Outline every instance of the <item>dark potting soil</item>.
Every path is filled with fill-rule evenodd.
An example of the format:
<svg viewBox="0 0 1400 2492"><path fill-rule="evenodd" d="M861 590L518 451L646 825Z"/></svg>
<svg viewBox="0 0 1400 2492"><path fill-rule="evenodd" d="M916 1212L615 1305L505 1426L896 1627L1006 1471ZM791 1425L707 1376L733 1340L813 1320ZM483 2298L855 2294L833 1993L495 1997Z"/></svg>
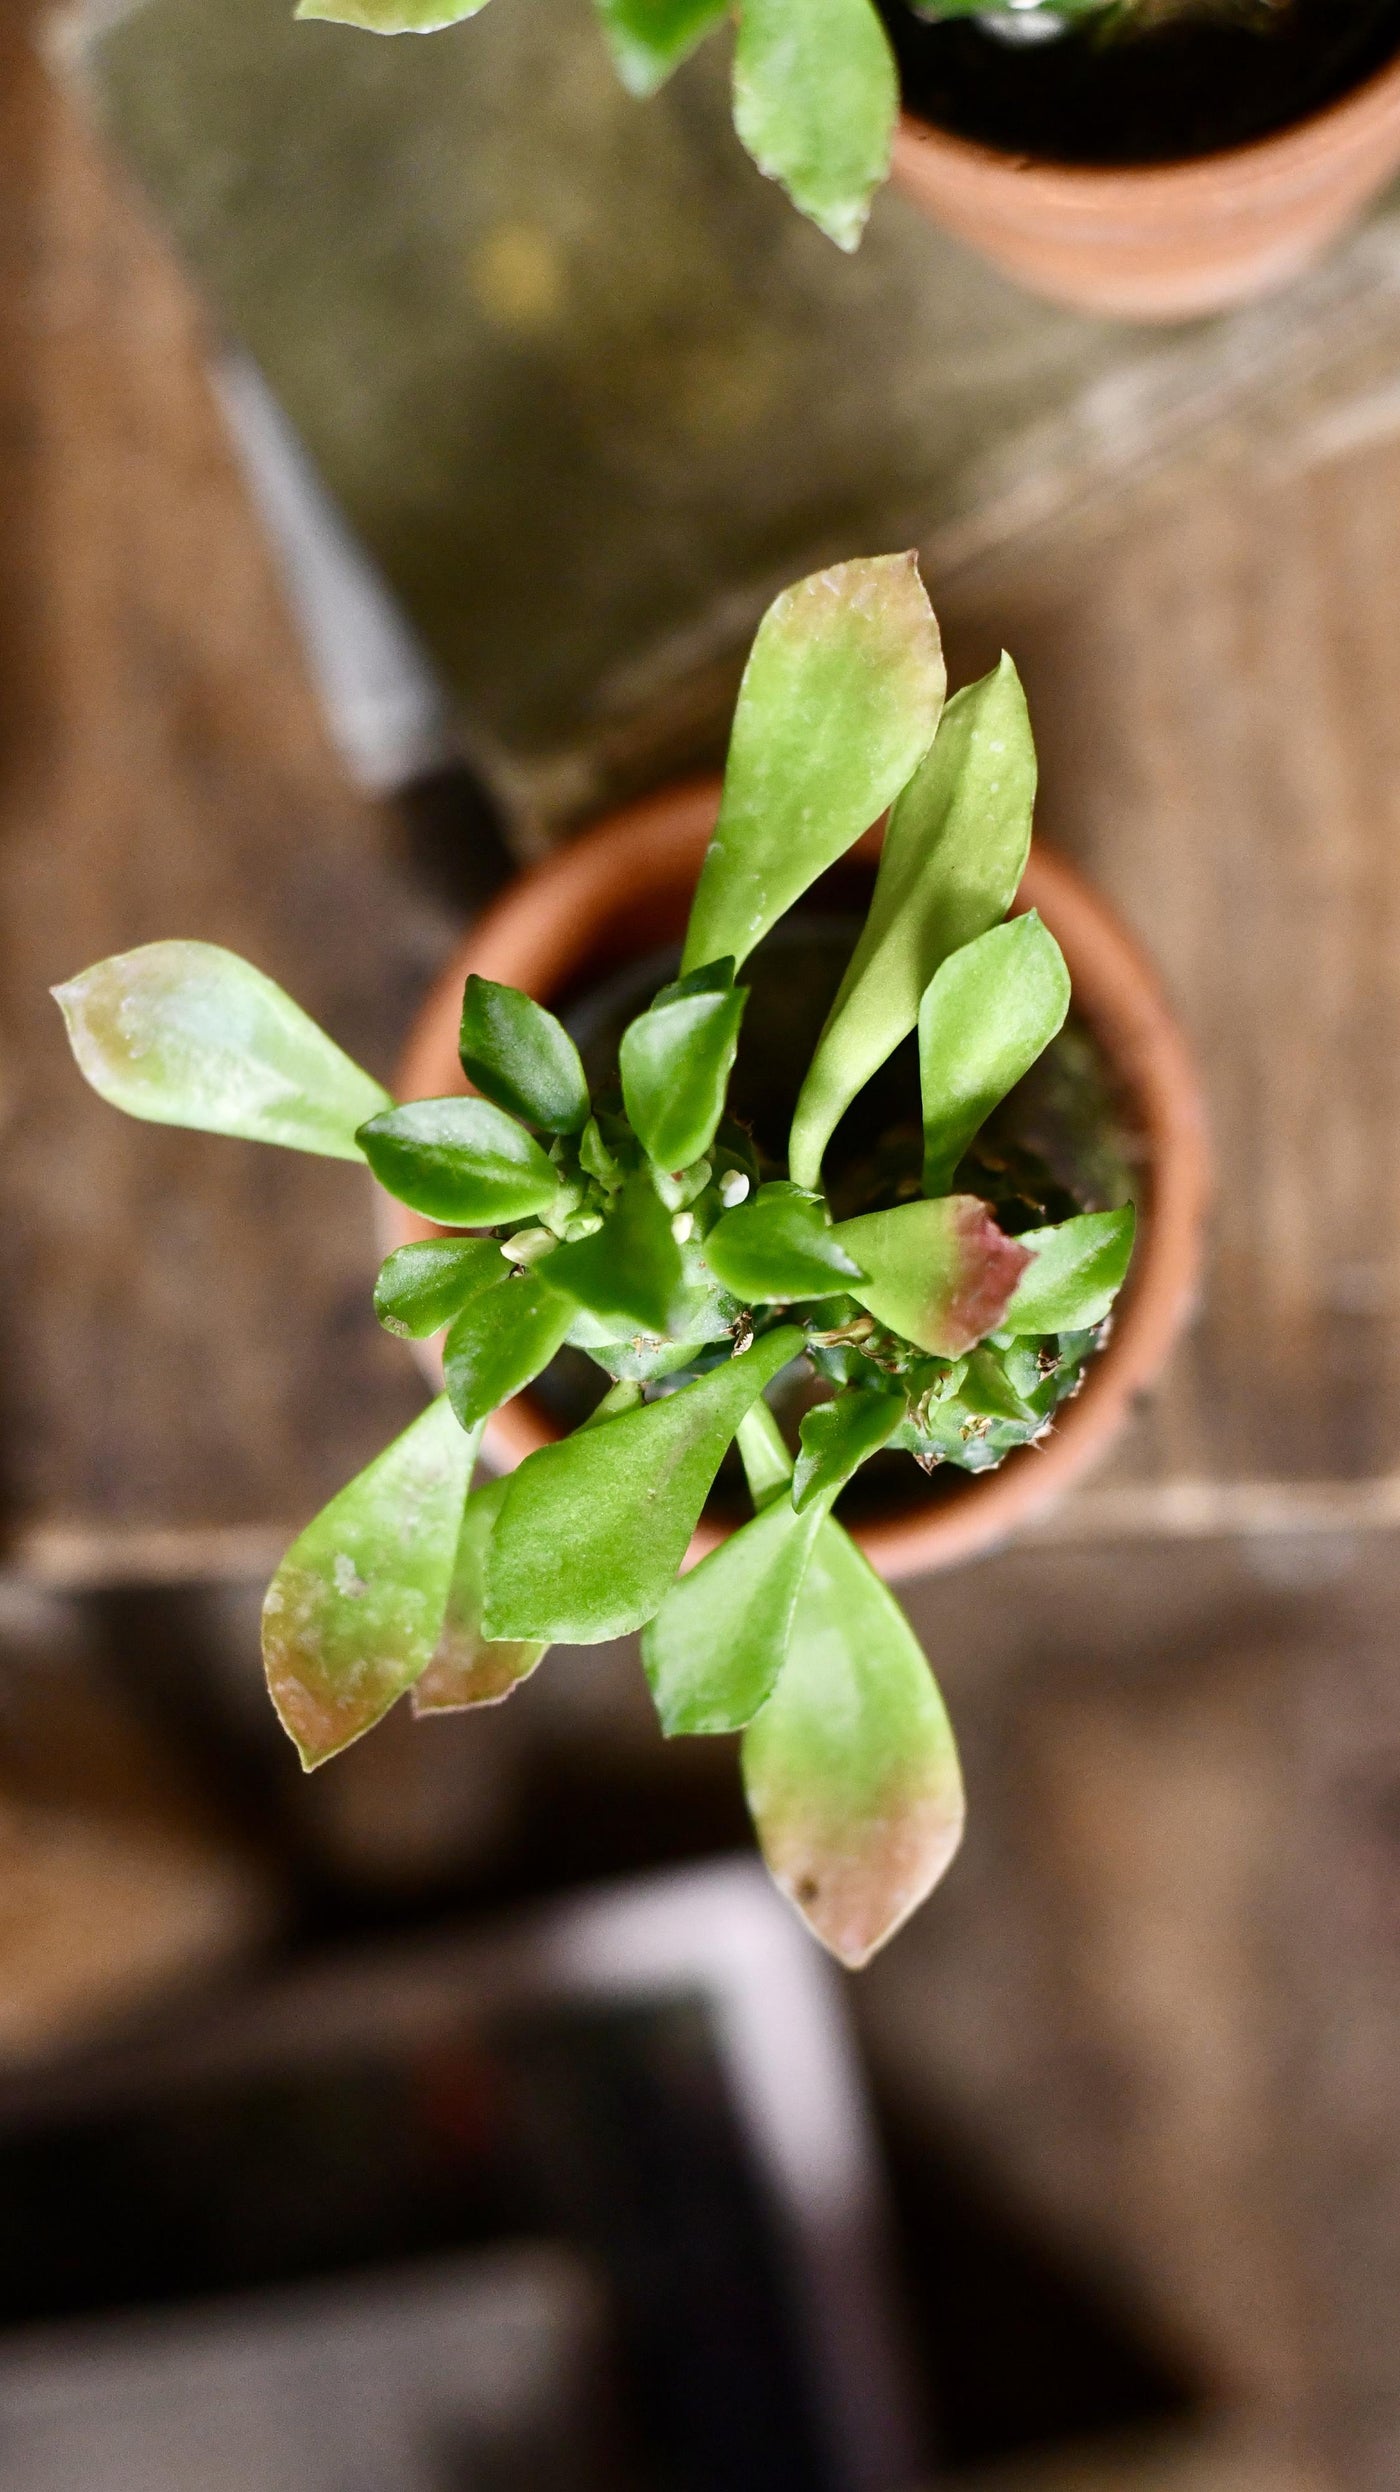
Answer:
<svg viewBox="0 0 1400 2492"><path fill-rule="evenodd" d="M1065 1029L986 1126L957 1176L958 1189L983 1194L1008 1232L1122 1203L1133 1191L1133 1147L1100 1051L1086 1027L1072 1016ZM864 919L862 913L796 909L756 950L742 973L749 995L730 1095L731 1112L753 1137L766 1176L785 1175L787 1133L797 1092ZM890 1206L917 1193L922 1154L922 1127L916 1039L909 1037L873 1078L833 1135L823 1173L837 1218ZM578 1045L595 1098L615 1089L622 1031L679 968L679 948L656 953L561 1005L562 1017ZM924 1507L964 1492L971 1476L948 1464L926 1477L907 1455L884 1453L865 1465L839 1503L842 1520ZM532 1388L561 1424L573 1428L596 1407L607 1380L582 1351L565 1348ZM719 1519L742 1519L750 1511L737 1454L730 1452L706 1510ZM830 1388L788 1377L771 1398L794 1446L801 1413Z"/></svg>
<svg viewBox="0 0 1400 2492"><path fill-rule="evenodd" d="M1170 162L1220 152L1282 130L1335 101L1386 64L1400 48L1400 0L1278 0L1276 20L1267 25L1201 17L1140 32L1115 30L1104 20L1085 20L1051 40L1008 42L973 19L922 20L905 0L878 0L899 62L905 108L956 135L1008 152L1060 163L1128 166Z"/></svg>

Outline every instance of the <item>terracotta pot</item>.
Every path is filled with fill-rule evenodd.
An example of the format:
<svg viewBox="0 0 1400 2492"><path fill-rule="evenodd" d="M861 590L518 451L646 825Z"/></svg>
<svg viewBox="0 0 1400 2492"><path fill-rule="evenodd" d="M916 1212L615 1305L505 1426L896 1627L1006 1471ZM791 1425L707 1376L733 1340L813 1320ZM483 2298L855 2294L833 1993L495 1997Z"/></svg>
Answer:
<svg viewBox="0 0 1400 2492"><path fill-rule="evenodd" d="M1000 1542L1094 1464L1160 1370L1195 1297L1207 1176L1203 1107L1190 1058L1147 964L1127 934L1068 864L1037 846L1021 886L1021 903L1038 908L1066 954L1077 1008L1109 1058L1143 1149L1146 1184L1137 1249L1109 1340L1043 1446L1014 1452L998 1471L969 1479L955 1498L860 1525L855 1535L881 1573L892 1581L951 1563ZM466 1091L456 1052L462 992L469 971L521 987L543 1001L555 1001L680 937L717 806L720 782L710 778L670 789L608 819L520 879L474 928L425 1001L398 1072L397 1095L404 1099ZM513 1466L559 1432L528 1390L497 1413L488 1431L487 1454L499 1469ZM385 1196L386 1246L436 1234L431 1224ZM708 1523L695 1537L692 1560L720 1536ZM424 1365L440 1380L440 1354L424 1343ZM874 861L878 833L854 853Z"/></svg>
<svg viewBox="0 0 1400 2492"><path fill-rule="evenodd" d="M1318 256L1400 168L1400 62L1400 57L1309 119L1245 146L1164 165L1122 168L1055 164L971 143L906 113L895 138L893 176L897 186L937 221L1036 293L1089 311L1148 321L1175 320L1222 309L1278 287Z"/></svg>

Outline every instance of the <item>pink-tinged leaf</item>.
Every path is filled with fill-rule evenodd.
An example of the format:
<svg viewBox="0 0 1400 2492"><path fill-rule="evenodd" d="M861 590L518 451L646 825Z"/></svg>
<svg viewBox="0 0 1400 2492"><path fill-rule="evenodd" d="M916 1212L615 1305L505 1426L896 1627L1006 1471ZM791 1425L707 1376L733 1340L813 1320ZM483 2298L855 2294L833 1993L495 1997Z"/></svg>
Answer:
<svg viewBox="0 0 1400 2492"><path fill-rule="evenodd" d="M998 1327L1031 1256L998 1227L987 1206L977 1196L961 1195L918 1201L842 1222L831 1232L870 1277L846 1283L847 1292L893 1332L933 1355L957 1359Z"/></svg>
<svg viewBox="0 0 1400 2492"><path fill-rule="evenodd" d="M423 1672L438 1645L456 1558L461 1517L480 1434L462 1431L442 1396L407 1431L332 1500L294 1544L273 1577L263 1609L263 1654L272 1701L309 1770L367 1731Z"/></svg>
<svg viewBox="0 0 1400 2492"><path fill-rule="evenodd" d="M504 1478L487 1482L468 1497L463 1512L452 1579L440 1639L430 1662L411 1692L411 1705L415 1716L467 1709L500 1702L533 1671L550 1647L544 1642L489 1642L481 1631L486 1563L492 1531L509 1482Z"/></svg>
<svg viewBox="0 0 1400 2492"><path fill-rule="evenodd" d="M768 1869L824 1946L851 1969L861 1967L922 1902L950 1863L961 1837L965 1803L953 1734L937 1687L904 1614L839 1524L822 1525L798 1603L787 1661L771 1697L744 1734L741 1757L747 1799Z"/></svg>

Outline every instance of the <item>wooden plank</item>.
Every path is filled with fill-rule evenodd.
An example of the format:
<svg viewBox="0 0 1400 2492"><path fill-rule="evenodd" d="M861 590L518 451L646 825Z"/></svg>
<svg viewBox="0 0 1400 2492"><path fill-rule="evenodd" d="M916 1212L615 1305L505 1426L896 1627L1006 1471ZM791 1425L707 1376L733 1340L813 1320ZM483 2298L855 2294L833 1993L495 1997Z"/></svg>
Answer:
<svg viewBox="0 0 1400 2492"><path fill-rule="evenodd" d="M111 1116L76 1080L47 987L97 956L177 929L247 951L379 1073L388 1070L413 998L453 932L452 913L414 885L399 824L348 790L324 741L296 646L204 377L205 335L192 300L7 17L0 194L6 689L5 767L0 782L0 1045L6 1076L0 1290L4 1305L4 1464L13 1529L106 1534L269 1525L283 1532L412 1415L421 1398L410 1369L373 1323L363 1286L373 1258L369 1188L351 1169L142 1127Z"/></svg>

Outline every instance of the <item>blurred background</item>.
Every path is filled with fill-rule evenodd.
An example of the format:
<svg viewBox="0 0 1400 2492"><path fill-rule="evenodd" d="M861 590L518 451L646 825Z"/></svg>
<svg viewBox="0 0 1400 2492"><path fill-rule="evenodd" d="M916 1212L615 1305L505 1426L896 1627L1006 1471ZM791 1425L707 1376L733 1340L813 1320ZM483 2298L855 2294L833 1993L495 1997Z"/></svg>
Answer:
<svg viewBox="0 0 1400 2492"><path fill-rule="evenodd" d="M1400 2479L1400 1151L1400 202L1268 303L1188 328L1138 331L1033 303L885 194L852 261L801 224L733 143L717 52L643 108L618 90L581 0L509 0L429 47L293 25L281 0L148 0L64 16L3 0L0 71L0 2492L922 2492L1393 2492ZM247 952L387 1081L424 988L508 874L605 805L721 755L743 645L775 588L827 559L916 542L959 682L1013 650L1043 756L1039 828L1089 870L1155 958L1204 1067L1219 1177L1205 1302L1163 1388L1106 1469L1011 1551L914 1587L909 1607L958 1725L972 1805L966 1849L936 1897L863 1976L830 1972L754 1866L728 1741L660 1742L632 1647L556 1653L504 1709L416 1726L403 1714L309 1781L265 1704L256 1646L261 1583L300 1524L422 1404L413 1366L372 1320L373 1206L354 1170L121 1121L78 1082L45 989L102 954L177 932Z"/></svg>

